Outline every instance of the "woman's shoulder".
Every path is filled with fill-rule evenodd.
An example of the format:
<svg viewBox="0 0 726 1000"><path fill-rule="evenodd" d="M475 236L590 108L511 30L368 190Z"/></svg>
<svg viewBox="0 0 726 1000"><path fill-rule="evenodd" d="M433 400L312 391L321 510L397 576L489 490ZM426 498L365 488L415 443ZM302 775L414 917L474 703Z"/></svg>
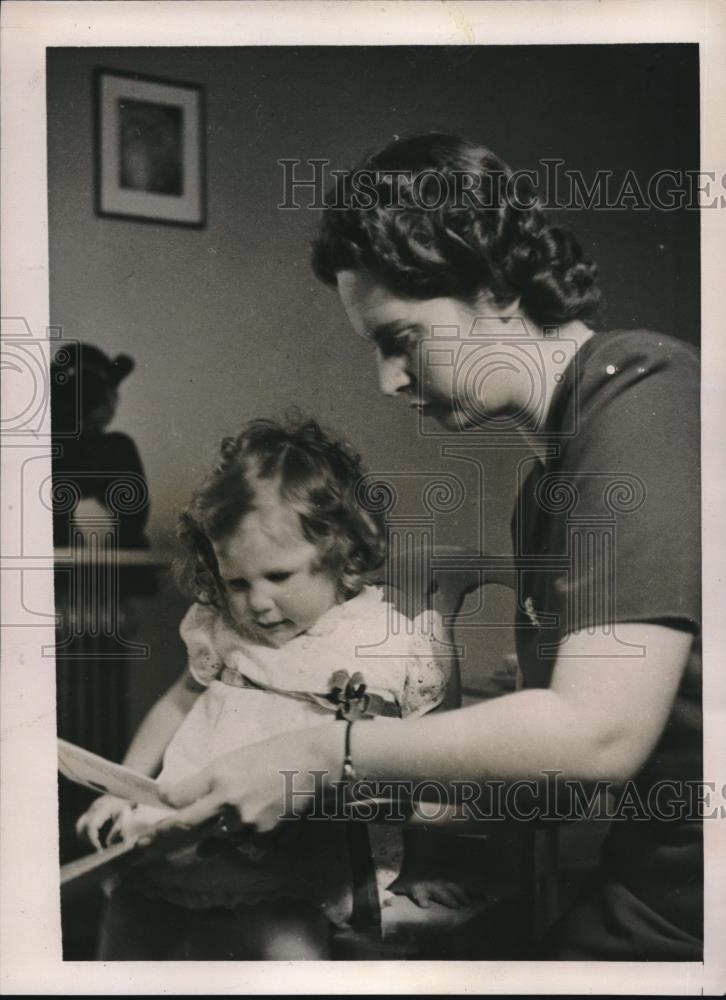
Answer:
<svg viewBox="0 0 726 1000"><path fill-rule="evenodd" d="M560 469L596 472L627 469L641 477L646 475L653 483L668 470L674 476L676 469L692 474L692 462L697 460L698 446L700 376L697 351L687 343L657 332L637 329L594 334L582 347L569 371L562 390L554 396L547 426L561 435L558 453L551 461Z"/></svg>
<svg viewBox="0 0 726 1000"><path fill-rule="evenodd" d="M596 332L585 345L584 358L585 370L601 367L604 374L613 374L612 369L620 370L625 365L645 366L647 371L676 367L686 369L697 368L699 359L698 350L693 345L675 337L643 328Z"/></svg>
<svg viewBox="0 0 726 1000"><path fill-rule="evenodd" d="M553 406L552 422L568 424L563 414L574 405L581 428L583 419L589 427L591 417L598 415L609 422L621 420L627 423L636 411L645 417L663 420L665 407L670 407L670 420L679 419L678 414L686 416L697 409L699 383L699 363L697 350L689 344L674 337L643 329L596 333L579 349L564 386Z"/></svg>

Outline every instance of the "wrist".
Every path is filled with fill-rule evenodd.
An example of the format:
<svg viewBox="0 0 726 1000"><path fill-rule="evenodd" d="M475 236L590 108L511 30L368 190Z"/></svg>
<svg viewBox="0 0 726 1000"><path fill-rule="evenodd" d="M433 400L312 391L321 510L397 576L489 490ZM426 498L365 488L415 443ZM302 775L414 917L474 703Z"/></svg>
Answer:
<svg viewBox="0 0 726 1000"><path fill-rule="evenodd" d="M340 781L344 765L347 723L343 721L337 721L331 724L322 725L311 731L312 741L311 752L309 764L311 770L322 770L325 774L325 785Z"/></svg>

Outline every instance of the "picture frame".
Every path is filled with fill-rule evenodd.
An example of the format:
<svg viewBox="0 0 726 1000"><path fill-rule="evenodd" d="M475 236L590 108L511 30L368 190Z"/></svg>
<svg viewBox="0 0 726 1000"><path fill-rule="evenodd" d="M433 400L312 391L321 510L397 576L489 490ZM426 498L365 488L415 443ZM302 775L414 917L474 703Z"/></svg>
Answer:
<svg viewBox="0 0 726 1000"><path fill-rule="evenodd" d="M94 77L96 108L96 214L103 216L200 228L205 225L205 200L204 97L202 86L116 70L98 69Z"/></svg>

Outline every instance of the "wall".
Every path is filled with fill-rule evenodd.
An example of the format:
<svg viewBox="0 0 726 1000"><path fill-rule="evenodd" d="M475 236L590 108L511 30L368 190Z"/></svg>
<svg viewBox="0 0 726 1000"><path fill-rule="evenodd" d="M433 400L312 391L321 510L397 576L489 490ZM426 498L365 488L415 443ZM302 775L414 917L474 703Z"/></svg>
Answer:
<svg viewBox="0 0 726 1000"><path fill-rule="evenodd" d="M294 402L355 442L374 471L451 469L463 476L470 494L462 511L439 518L439 541L477 543L472 526L484 523L487 549L506 551L516 460L509 454L486 465L484 518L474 477L461 462L441 457L438 443L418 436L414 420L377 393L371 348L349 332L335 295L315 281L306 258L317 215L310 211L279 212L283 180L278 158L328 157L334 167L344 167L395 135L433 129L461 132L486 142L516 168L532 168L544 157L557 158L591 178L597 169L632 170L645 179L658 169L698 168L697 53L695 46L637 46L403 48L53 49L48 54L48 117L51 323L63 326L65 334L134 355L138 368L125 386L116 425L136 439L147 469L152 496L151 538L162 546L172 537L175 512L207 466L212 443L251 416L277 413ZM202 84L207 108L208 224L202 231L97 217L93 208L93 68L101 66ZM694 212L631 211L558 212L577 230L587 253L599 261L607 305L606 327L642 325L698 341L698 219ZM404 490L404 504L414 504L412 492Z"/></svg>

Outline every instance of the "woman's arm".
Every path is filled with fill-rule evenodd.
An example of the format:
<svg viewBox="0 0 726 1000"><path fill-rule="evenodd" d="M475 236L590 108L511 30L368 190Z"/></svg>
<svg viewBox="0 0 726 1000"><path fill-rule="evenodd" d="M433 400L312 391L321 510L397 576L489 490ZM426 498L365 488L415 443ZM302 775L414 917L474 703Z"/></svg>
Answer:
<svg viewBox="0 0 726 1000"><path fill-rule="evenodd" d="M693 639L688 632L650 623L629 623L616 626L625 654L643 646L643 657L611 655L612 638L596 634L571 635L556 663L551 688L518 692L462 709L405 721L383 719L355 725L352 734L352 756L357 775L373 780L395 779L481 782L490 779L538 779L545 770L559 769L563 777L587 781L604 778L619 782L634 774L652 751L666 722ZM253 745L220 758L194 777L167 791L168 803L183 808L177 821L194 825L210 817L226 803L236 807L242 819L264 831L275 826L282 811L285 783L281 772L293 770L300 773L299 788L308 788L307 771L325 769L333 781L341 775L344 726L325 725Z"/></svg>
<svg viewBox="0 0 726 1000"><path fill-rule="evenodd" d="M160 768L164 751L184 719L205 688L195 680L189 671L185 670L183 674L152 707L139 726L124 758L123 763L130 768L145 775L154 775Z"/></svg>
<svg viewBox="0 0 726 1000"><path fill-rule="evenodd" d="M357 726L352 735L353 760L359 775L374 779L401 777L438 780L537 779L545 769L559 769L565 778L592 780L607 778L620 783L635 773L652 751L665 725L690 650L692 633L650 623L619 624L616 629L626 655L643 646L643 657L607 655L613 640L598 634L570 635L566 643L567 655L557 659L550 688L521 691L455 711L412 721L404 727L392 725Z"/></svg>

